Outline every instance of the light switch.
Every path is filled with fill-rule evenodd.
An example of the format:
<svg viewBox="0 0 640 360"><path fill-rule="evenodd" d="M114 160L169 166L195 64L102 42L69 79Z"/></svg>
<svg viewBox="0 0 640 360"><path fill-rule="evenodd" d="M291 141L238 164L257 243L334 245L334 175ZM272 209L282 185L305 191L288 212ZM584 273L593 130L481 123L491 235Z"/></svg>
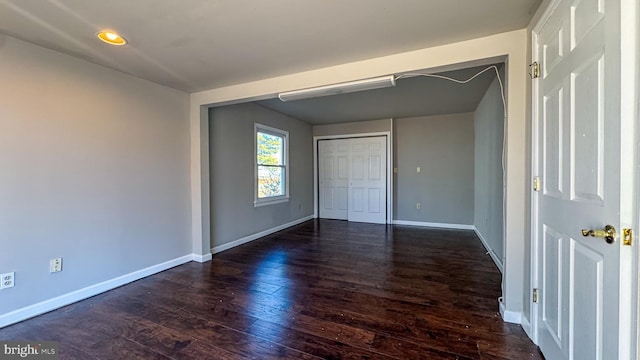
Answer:
<svg viewBox="0 0 640 360"><path fill-rule="evenodd" d="M421 168L419 167L417 167L417 173L420 173L421 172Z"/></svg>

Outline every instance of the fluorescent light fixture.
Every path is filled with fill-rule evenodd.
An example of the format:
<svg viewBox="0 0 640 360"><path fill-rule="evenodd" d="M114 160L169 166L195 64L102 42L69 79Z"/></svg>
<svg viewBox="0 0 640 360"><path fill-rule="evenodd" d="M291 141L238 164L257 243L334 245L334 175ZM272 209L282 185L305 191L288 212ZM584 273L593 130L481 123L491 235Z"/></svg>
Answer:
<svg viewBox="0 0 640 360"><path fill-rule="evenodd" d="M303 99L332 95L368 90L395 86L395 76L391 75L382 77L361 80L311 88L280 93L277 95L282 102Z"/></svg>

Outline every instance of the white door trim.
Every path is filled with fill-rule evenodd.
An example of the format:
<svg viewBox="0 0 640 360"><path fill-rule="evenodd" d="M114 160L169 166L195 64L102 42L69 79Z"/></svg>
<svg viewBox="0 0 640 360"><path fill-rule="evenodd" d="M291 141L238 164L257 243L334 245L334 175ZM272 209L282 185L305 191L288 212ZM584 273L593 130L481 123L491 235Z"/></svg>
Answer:
<svg viewBox="0 0 640 360"><path fill-rule="evenodd" d="M391 131L385 132L375 132L367 133L347 134L320 136L313 136L313 161L314 193L314 218L319 218L318 179L318 141L322 140L355 138L385 136L387 140L387 170L387 187L386 191L387 205L386 224L391 224L393 217L393 202L392 192L393 188L393 180L391 168L393 168L392 157L393 140L391 136Z"/></svg>
<svg viewBox="0 0 640 360"><path fill-rule="evenodd" d="M622 180L621 195L624 209L630 209L626 215L623 211L621 220L623 227L628 227L632 229L634 237L632 247L622 245L621 262L627 261L627 266L621 266L621 285L625 278L624 274L628 272L629 284L626 293L621 293L620 316L621 314L620 328L621 334L627 335L620 341L619 354L635 359L640 358L640 330L637 325L640 320L640 254L638 238L640 234L640 170L637 166L623 165L621 171ZM621 37L622 41L621 52L621 135L622 156L621 164L637 164L640 159L640 110L640 6L636 0L621 0Z"/></svg>
<svg viewBox="0 0 640 360"><path fill-rule="evenodd" d="M525 293L530 294L528 301L530 302L529 323L528 335L536 345L539 343L539 330L538 317L540 310L539 304L532 301L533 288L541 289L541 283L538 274L538 248L540 245L538 239L538 230L536 225L538 221L538 198L532 188L534 179L532 177L529 189L531 209L530 232L530 279L531 289L525 289ZM539 173L539 166L540 164L538 142L540 134L538 134L539 124L539 103L538 98L539 92L538 81L531 81L530 85L531 90L531 176L534 177ZM549 19L557 7L561 2L561 0L550 0L533 27L531 33L531 62L541 62L541 55L538 50L538 34L544 25Z"/></svg>
<svg viewBox="0 0 640 360"><path fill-rule="evenodd" d="M529 190L530 196L531 211L530 232L530 279L531 289L525 289L525 293L531 294L533 288L540 288L538 276L538 245L537 227L538 217L538 198L534 191ZM538 144L539 136L538 131L539 127L538 100L539 90L537 81L531 81L531 155L531 176L537 176L539 165L539 157ZM531 46L532 62L540 62L540 55L538 49L538 33L544 23L548 20L554 10L561 0L552 0L548 5L544 12L532 30L531 35ZM526 300L531 301L530 312L528 315L530 325L528 334L532 341L537 345L539 340L538 322L539 304L532 302L532 300Z"/></svg>

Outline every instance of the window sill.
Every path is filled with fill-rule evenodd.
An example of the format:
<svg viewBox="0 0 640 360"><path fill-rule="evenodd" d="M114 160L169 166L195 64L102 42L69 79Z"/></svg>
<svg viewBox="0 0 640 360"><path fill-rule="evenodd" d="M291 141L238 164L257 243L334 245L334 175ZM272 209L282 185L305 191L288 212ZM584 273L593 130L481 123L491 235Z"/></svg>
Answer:
<svg viewBox="0 0 640 360"><path fill-rule="evenodd" d="M280 197L273 199L267 199L255 200L254 203L254 207L260 207L270 205L287 202L289 201L289 197L285 197Z"/></svg>

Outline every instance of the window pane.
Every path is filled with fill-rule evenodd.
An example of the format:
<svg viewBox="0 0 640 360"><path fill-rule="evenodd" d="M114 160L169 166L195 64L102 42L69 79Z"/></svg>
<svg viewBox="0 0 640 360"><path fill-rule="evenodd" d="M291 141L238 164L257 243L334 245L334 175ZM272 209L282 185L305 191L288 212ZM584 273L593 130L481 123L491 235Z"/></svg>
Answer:
<svg viewBox="0 0 640 360"><path fill-rule="evenodd" d="M258 164L269 165L283 165L283 146L284 138L279 136L258 132L257 135L257 160Z"/></svg>
<svg viewBox="0 0 640 360"><path fill-rule="evenodd" d="M258 198L261 198L286 195L285 194L284 168L273 166L262 166L258 165Z"/></svg>

